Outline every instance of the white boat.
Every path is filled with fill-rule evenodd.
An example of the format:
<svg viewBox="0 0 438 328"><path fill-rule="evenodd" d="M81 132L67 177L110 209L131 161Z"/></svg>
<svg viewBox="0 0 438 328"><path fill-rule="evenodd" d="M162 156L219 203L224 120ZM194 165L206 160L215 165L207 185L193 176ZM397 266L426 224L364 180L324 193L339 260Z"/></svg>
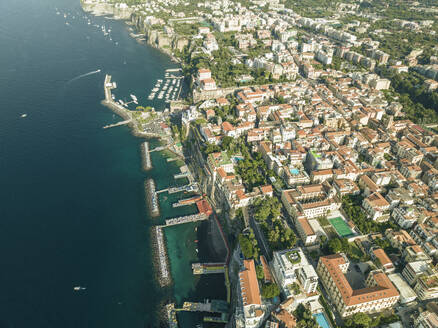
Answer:
<svg viewBox="0 0 438 328"><path fill-rule="evenodd" d="M132 94L130 94L130 96L134 101L134 102L138 100L136 96Z"/></svg>
<svg viewBox="0 0 438 328"><path fill-rule="evenodd" d="M157 92L159 89L160 88L156 87L152 89L153 92Z"/></svg>
<svg viewBox="0 0 438 328"><path fill-rule="evenodd" d="M23 114L19 117L23 118L27 117L27 114Z"/></svg>
<svg viewBox="0 0 438 328"><path fill-rule="evenodd" d="M73 288L75 291L86 290L86 287L76 286Z"/></svg>

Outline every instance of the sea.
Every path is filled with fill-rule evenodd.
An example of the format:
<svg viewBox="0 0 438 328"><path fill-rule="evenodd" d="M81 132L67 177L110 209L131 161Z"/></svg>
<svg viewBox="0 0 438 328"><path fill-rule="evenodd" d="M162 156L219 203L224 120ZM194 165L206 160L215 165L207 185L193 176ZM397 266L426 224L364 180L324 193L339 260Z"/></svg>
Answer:
<svg viewBox="0 0 438 328"><path fill-rule="evenodd" d="M197 212L195 206L172 208L171 204L185 196L160 194L161 217L151 218L145 201L144 180L153 177L158 189L186 183L173 178L183 163L165 161L172 153L152 152L153 169L147 172L142 169L140 146L145 140L133 136L128 126L102 129L106 125L122 120L101 104L105 74L111 74L118 87L114 91L116 98L128 102L131 94L136 95L140 104L162 110L166 104L158 100L149 101L148 96L159 79L164 79L166 69L178 67L169 58L153 48L139 43L131 37L129 27L123 22L103 17L95 17L83 12L78 0L0 0L0 289L0 328L99 327L159 327L161 306L169 302L197 301L226 298L222 275L194 276L191 271L191 262L218 260L208 251L209 223L187 224L165 229L173 282L169 288L160 288L156 281L150 234L150 228L168 218ZM198 324L208 327L199 313L179 314L180 327L194 327ZM149 140L152 148L159 145L158 140Z"/></svg>

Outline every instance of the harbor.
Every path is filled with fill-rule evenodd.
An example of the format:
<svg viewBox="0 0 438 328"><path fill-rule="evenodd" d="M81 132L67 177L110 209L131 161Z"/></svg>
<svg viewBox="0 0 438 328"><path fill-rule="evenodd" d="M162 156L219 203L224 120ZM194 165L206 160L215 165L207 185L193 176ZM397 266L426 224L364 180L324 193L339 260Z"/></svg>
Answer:
<svg viewBox="0 0 438 328"><path fill-rule="evenodd" d="M156 217L160 215L158 198L156 193L155 190L155 183L153 179L147 179L145 183L145 190L146 200L152 217Z"/></svg>

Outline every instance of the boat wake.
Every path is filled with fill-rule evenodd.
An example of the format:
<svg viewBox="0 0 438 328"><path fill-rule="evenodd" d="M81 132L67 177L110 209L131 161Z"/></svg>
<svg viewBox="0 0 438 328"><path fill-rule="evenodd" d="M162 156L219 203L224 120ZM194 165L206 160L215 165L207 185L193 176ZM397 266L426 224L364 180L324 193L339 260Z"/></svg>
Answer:
<svg viewBox="0 0 438 328"><path fill-rule="evenodd" d="M68 81L67 83L70 83L87 76L93 75L101 72L101 70L99 69L95 71L94 71L84 74L78 76Z"/></svg>

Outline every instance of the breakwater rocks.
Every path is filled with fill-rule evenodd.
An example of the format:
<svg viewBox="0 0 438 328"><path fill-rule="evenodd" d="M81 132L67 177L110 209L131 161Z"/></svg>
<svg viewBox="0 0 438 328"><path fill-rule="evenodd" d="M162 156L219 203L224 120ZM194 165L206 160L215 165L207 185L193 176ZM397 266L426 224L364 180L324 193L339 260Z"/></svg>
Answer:
<svg viewBox="0 0 438 328"><path fill-rule="evenodd" d="M147 142L143 142L141 146L141 150L143 167L144 170L148 170L152 169L152 163L150 155L149 147L149 143Z"/></svg>
<svg viewBox="0 0 438 328"><path fill-rule="evenodd" d="M160 286L163 287L170 285L172 281L169 266L168 258L167 253L163 231L161 226L152 227L152 237L151 239L153 244L154 254L154 264L156 269L157 275L157 280Z"/></svg>
<svg viewBox="0 0 438 328"><path fill-rule="evenodd" d="M148 206L150 210L150 213L152 217L156 217L160 215L158 198L155 187L155 183L153 179L149 179L145 181L145 189L146 201Z"/></svg>

